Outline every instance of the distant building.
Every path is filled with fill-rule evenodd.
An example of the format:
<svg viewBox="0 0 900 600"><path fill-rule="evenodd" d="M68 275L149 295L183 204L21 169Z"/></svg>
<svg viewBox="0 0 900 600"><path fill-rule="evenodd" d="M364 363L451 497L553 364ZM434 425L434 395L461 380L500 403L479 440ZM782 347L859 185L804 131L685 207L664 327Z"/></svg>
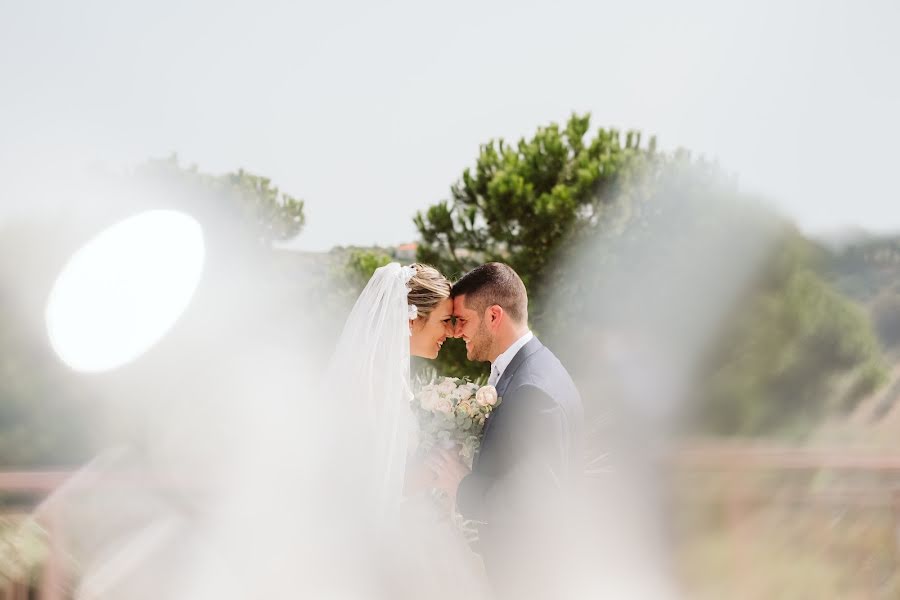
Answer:
<svg viewBox="0 0 900 600"><path fill-rule="evenodd" d="M397 246L394 253L397 260L401 262L410 262L415 261L418 245L415 241L410 243L404 244Z"/></svg>

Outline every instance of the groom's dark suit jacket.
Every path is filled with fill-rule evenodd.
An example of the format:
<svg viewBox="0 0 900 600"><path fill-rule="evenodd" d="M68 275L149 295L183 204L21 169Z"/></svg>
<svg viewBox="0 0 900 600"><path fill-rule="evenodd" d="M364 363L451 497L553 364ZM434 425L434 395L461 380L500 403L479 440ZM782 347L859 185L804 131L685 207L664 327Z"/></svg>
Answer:
<svg viewBox="0 0 900 600"><path fill-rule="evenodd" d="M564 560L563 522L568 498L576 490L583 471L583 408L579 394L568 372L550 350L534 337L518 351L503 373L496 386L501 402L488 418L479 452L474 460L472 473L462 480L457 495L457 507L465 518L481 522L476 550L482 555L488 575L500 597L541 597L550 591L555 563Z"/></svg>

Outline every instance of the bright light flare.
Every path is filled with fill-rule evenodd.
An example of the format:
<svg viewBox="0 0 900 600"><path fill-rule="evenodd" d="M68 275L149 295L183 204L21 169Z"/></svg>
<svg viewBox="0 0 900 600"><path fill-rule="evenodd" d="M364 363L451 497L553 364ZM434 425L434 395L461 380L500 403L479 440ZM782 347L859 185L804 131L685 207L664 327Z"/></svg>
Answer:
<svg viewBox="0 0 900 600"><path fill-rule="evenodd" d="M133 216L103 231L76 252L59 275L50 294L46 310L46 325L52 346L59 358L77 372L101 372L114 369L136 359L162 338L188 306L200 280L205 257L203 232L199 223L185 214L169 210L153 210Z"/></svg>

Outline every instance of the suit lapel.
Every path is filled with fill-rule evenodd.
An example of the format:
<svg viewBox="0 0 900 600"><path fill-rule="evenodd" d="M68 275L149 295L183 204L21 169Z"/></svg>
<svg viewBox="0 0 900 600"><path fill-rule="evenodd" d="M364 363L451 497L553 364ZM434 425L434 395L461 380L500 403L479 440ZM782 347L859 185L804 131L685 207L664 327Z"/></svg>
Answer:
<svg viewBox="0 0 900 600"><path fill-rule="evenodd" d="M515 374L515 373L527 358L544 347L537 338L538 337L534 337L518 351L504 371L496 385L498 397L502 399L504 394ZM492 414L488 418L483 431L483 440L487 435L493 422Z"/></svg>
<svg viewBox="0 0 900 600"><path fill-rule="evenodd" d="M534 337L518 351L502 374L496 386L498 396L502 397L517 371L527 358L544 347L537 338L538 337Z"/></svg>

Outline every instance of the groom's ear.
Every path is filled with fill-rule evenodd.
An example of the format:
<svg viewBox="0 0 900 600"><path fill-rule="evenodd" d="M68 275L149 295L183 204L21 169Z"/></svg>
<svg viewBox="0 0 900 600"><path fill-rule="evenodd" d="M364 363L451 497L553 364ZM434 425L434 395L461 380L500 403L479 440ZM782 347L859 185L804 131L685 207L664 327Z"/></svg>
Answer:
<svg viewBox="0 0 900 600"><path fill-rule="evenodd" d="M499 324L503 318L504 314L504 311L502 307L498 305L491 305L487 310L486 319L488 324L491 329L495 329Z"/></svg>

